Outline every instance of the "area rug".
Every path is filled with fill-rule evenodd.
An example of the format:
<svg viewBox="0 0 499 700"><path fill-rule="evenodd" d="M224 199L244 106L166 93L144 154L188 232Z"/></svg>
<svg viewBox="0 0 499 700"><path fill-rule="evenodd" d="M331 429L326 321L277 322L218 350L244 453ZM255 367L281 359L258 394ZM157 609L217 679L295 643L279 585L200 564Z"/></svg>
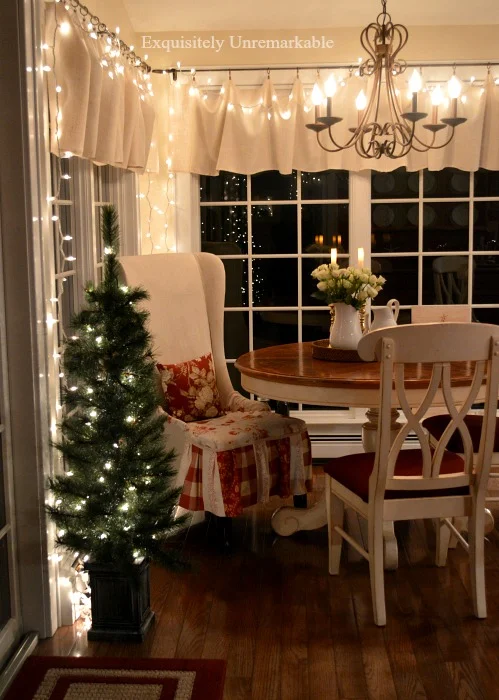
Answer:
<svg viewBox="0 0 499 700"><path fill-rule="evenodd" d="M31 656L26 661L7 694L4 700L222 700L226 665L222 660L143 659L72 657L51 657Z"/></svg>

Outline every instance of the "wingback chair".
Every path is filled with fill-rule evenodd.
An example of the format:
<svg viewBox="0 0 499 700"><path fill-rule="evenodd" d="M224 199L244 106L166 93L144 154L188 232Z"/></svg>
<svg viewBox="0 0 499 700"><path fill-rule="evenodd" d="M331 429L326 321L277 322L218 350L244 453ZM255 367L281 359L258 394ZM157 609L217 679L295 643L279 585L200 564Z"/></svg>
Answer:
<svg viewBox="0 0 499 700"><path fill-rule="evenodd" d="M169 414L165 429L167 444L177 452L177 483L182 489L179 506L191 511L207 511L221 517L234 517L241 513L244 508L267 500L274 494L282 497L305 494L311 483L311 460L310 439L303 421L274 414L265 402L249 400L234 390L227 369L224 348L224 311L225 277L223 264L219 258L209 253L179 253L126 257L121 257L124 283L133 286L143 286L149 293L150 299L145 305L150 314L149 329L153 339L154 352L158 363L174 364L190 361L212 352L217 385L225 415L196 422L184 422Z"/></svg>

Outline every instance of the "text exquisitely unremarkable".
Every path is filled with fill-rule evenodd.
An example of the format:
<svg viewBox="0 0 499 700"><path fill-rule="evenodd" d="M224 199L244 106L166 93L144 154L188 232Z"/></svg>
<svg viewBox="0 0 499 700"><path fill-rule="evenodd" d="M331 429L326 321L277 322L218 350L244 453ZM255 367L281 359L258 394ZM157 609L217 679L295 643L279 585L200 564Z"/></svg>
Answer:
<svg viewBox="0 0 499 700"><path fill-rule="evenodd" d="M195 36L189 37L181 36L177 38L154 38L150 35L142 35L142 49L159 49L168 52L182 50L200 49L220 52L228 44L226 48L251 50L262 49L332 49L335 41L323 35L318 37L314 35L304 38L297 35L285 39L281 38L277 39L259 38L246 39L241 35L232 35L227 38L218 38L213 35L206 37Z"/></svg>

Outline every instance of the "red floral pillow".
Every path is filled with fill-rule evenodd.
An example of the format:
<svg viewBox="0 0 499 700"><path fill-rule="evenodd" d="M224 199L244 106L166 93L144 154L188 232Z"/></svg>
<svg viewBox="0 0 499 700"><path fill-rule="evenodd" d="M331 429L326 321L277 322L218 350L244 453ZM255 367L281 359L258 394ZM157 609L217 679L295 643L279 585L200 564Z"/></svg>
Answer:
<svg viewBox="0 0 499 700"><path fill-rule="evenodd" d="M209 353L198 358L178 364L156 364L161 376L161 381L166 403L166 409L169 414L185 422L196 421L219 416L224 414L216 381L212 354Z"/></svg>

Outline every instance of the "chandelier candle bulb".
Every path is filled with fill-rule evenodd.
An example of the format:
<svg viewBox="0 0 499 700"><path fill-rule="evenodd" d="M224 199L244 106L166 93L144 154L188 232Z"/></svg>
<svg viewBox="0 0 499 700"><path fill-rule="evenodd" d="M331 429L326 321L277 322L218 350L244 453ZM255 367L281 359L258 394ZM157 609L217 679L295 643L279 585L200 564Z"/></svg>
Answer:
<svg viewBox="0 0 499 700"><path fill-rule="evenodd" d="M361 122L364 114L364 111L367 105L367 99L363 89L361 90L356 99L355 104L358 111L358 126Z"/></svg>
<svg viewBox="0 0 499 700"><path fill-rule="evenodd" d="M432 115L432 120L435 125L438 119L438 108L442 102L443 98L443 94L439 85L433 90L431 97L431 101L433 106Z"/></svg>
<svg viewBox="0 0 499 700"><path fill-rule="evenodd" d="M331 264L336 264L337 262L337 248L331 248Z"/></svg>
<svg viewBox="0 0 499 700"><path fill-rule="evenodd" d="M320 116L320 106L323 100L323 95L318 83L315 83L312 92L312 102L315 106L315 121L317 122Z"/></svg>
<svg viewBox="0 0 499 700"><path fill-rule="evenodd" d="M421 90L422 84L421 76L419 72L415 68L409 81L409 89L412 96L412 111L417 113L417 93Z"/></svg>
<svg viewBox="0 0 499 700"><path fill-rule="evenodd" d="M333 74L328 79L325 84L325 91L327 99L327 116L330 117L332 116L332 99L337 90L337 84Z"/></svg>

